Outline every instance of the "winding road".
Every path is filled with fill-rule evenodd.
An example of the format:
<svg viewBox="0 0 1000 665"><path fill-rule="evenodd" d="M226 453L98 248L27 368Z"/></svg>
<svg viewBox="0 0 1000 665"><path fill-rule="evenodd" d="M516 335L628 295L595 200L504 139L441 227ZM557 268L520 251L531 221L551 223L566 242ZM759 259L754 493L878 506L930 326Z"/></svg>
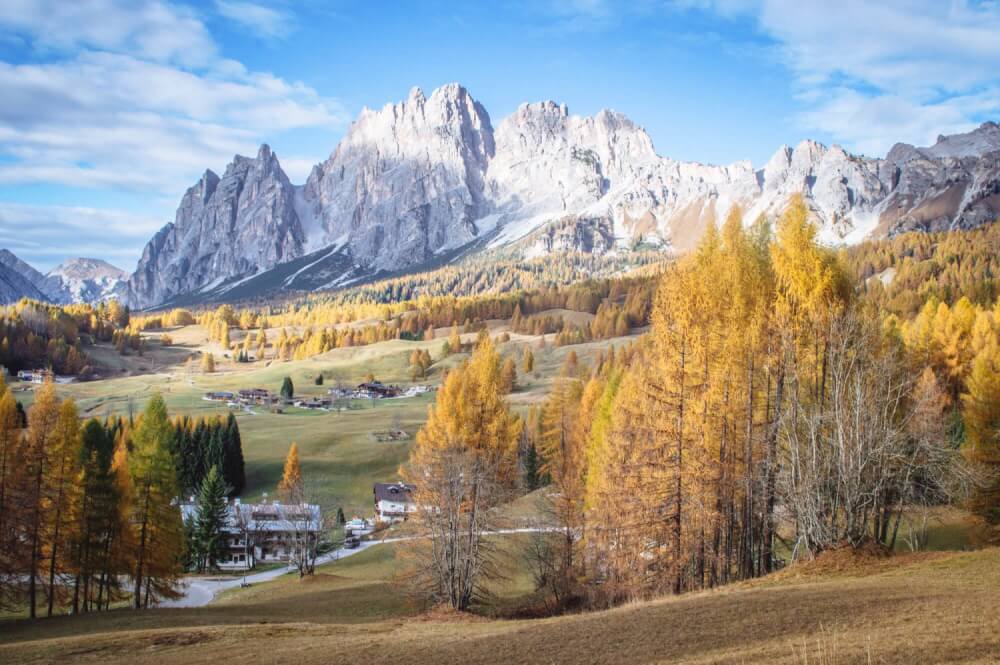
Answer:
<svg viewBox="0 0 1000 665"><path fill-rule="evenodd" d="M183 580L179 589L183 594L180 598L161 601L156 607L163 608L190 608L207 606L223 590L240 587L244 580L249 584L253 584L270 581L282 576L297 571L294 566L290 565L255 573L249 573L245 576L209 577L188 577ZM400 539L388 539L384 541L362 541L359 547L352 549L342 548L317 557L316 566L341 559L383 542L393 542Z"/></svg>
<svg viewBox="0 0 1000 665"><path fill-rule="evenodd" d="M249 584L255 584L270 581L282 576L297 571L294 566L290 565L256 573L250 573L245 576L219 577L187 577L182 581L179 589L183 595L176 599L160 601L155 607L162 608L193 608L206 606L211 603L219 592L229 589L240 587L244 580ZM315 564L320 565L328 563L353 555L375 545L413 540L419 536L405 536L372 541L362 541L358 547L352 549L341 548L317 557ZM501 529L489 532L490 535L500 535L524 533L555 532L560 530L553 527L531 527L523 528Z"/></svg>

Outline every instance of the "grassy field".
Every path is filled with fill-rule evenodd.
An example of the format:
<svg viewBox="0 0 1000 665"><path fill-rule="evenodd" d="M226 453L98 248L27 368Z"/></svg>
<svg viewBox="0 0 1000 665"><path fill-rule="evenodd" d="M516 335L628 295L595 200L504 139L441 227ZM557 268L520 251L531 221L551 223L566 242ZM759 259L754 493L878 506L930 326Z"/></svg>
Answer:
<svg viewBox="0 0 1000 665"><path fill-rule="evenodd" d="M414 349L428 349L436 361L424 383L439 385L444 370L459 364L467 354L440 357L441 347L450 329L437 330L438 339L425 342L394 340L366 346L339 349L305 360L284 362L268 361L240 364L225 360L218 345L207 343L204 329L196 325L169 330L174 345L163 348L156 339L161 333L152 331L146 354L119 356L109 345L88 348L106 379L56 387L60 397L74 397L83 416L127 415L140 412L151 395L162 393L171 415L226 414L226 406L202 400L204 392L259 387L277 391L285 375L292 379L297 395L320 396L339 381L351 386L361 382L369 372L386 383L410 384L409 357ZM373 482L396 480L398 468L406 459L413 441L375 442L370 434L397 425L412 435L423 425L433 392L412 398L353 402L350 410L342 412L310 411L292 408L282 414L238 412L247 472L246 500L256 500L264 493L274 493L290 443L297 442L310 497L331 512L341 506L347 515L370 516L373 510L371 492ZM526 345L535 354L535 372L518 378L518 388L509 400L520 411L544 398L571 348L585 363L612 344L628 343L632 337L559 348L553 346L554 335L548 335L545 348L539 348L540 337L514 334L499 350L519 360ZM197 358L205 351L213 351L219 360L217 373L203 374L187 358ZM494 336L508 330L506 321L492 321L488 324ZM18 392L16 397L29 407L33 392ZM465 334L462 341L472 343L476 334ZM316 376L324 375L324 386L315 385ZM234 342L244 333L233 330ZM269 332L270 339L276 339L278 330Z"/></svg>
<svg viewBox="0 0 1000 665"><path fill-rule="evenodd" d="M247 663L450 663L517 665L531 663L996 663L1000 652L1000 617L995 610L1000 584L1000 550L902 555L874 562L850 562L842 567L819 561L765 579L712 591L633 604L607 611L537 620L489 620L440 612L421 614L390 581L396 566L393 546L382 545L322 568L313 579L288 578L227 594L216 604L199 610L151 610L0 624L0 663L215 663L236 657Z"/></svg>

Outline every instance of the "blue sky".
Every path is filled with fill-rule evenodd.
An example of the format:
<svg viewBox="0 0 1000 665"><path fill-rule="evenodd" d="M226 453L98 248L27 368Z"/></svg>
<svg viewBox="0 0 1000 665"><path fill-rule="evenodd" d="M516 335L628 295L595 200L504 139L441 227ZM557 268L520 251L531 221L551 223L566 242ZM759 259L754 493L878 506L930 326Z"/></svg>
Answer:
<svg viewBox="0 0 1000 665"><path fill-rule="evenodd" d="M0 9L0 244L45 271L71 256L97 256L131 271L151 233L170 220L183 193L207 167L221 173L234 153L254 154L258 143L270 142L294 182L303 182L311 165L327 157L358 110L404 99L415 84L427 90L458 80L487 108L495 124L523 102L550 99L566 103L572 113L592 115L604 107L622 111L648 130L659 153L675 158L722 164L747 158L760 167L780 145L811 138L881 157L895 141L930 144L938 134L965 131L1000 115L1000 9L997 2L929 1L891 2L759 0L546 0L503 2L288 2L145 0L3 0Z"/></svg>

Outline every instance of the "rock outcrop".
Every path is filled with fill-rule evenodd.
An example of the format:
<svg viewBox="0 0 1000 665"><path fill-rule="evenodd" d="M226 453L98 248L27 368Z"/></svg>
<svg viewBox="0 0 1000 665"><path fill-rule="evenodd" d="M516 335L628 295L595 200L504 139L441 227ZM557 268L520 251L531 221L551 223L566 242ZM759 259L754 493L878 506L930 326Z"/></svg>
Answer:
<svg viewBox="0 0 1000 665"><path fill-rule="evenodd" d="M179 295L194 293L214 286L228 279L254 274L301 255L305 240L295 206L296 192L268 145L262 145L255 159L236 155L221 178L208 169L196 185L188 189L176 213L175 221L161 229L147 245L137 268L127 284L127 300L135 307L143 308L161 304Z"/></svg>

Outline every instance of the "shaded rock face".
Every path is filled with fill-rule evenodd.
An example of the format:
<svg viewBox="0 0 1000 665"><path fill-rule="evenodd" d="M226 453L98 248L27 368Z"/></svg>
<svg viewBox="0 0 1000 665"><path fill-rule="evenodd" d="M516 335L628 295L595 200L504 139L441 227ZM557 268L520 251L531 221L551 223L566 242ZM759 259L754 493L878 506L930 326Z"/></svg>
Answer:
<svg viewBox="0 0 1000 665"><path fill-rule="evenodd" d="M24 297L36 300L47 300L47 296L39 289L38 284L44 281L44 276L8 250L2 249L0 253L0 304L5 305L15 303Z"/></svg>
<svg viewBox="0 0 1000 665"><path fill-rule="evenodd" d="M565 106L550 102L522 105L494 129L487 111L459 84L448 84L426 96L416 87L405 101L362 112L326 162L316 165L304 186L292 186L267 145L254 158L236 157L221 179L209 170L184 196L175 219L152 238L127 286L130 304L149 308L185 294L216 293L281 264L328 248L346 266L345 278L319 280L340 286L381 271L401 271L467 247L512 249L527 255L572 251L603 252L638 241L680 252L692 248L709 222L720 221L737 205L747 222L780 214L792 194L801 193L819 226L823 241L850 243L913 229L966 228L991 221L1000 214L998 163L1000 127L990 122L969 133L945 137L926 149L898 143L883 160L861 157L811 141L780 148L760 170L744 160L724 167L677 161L658 155L645 131L619 112L603 111L592 117L571 116ZM254 283L310 283L308 262L297 274L277 280L255 278Z"/></svg>
<svg viewBox="0 0 1000 665"><path fill-rule="evenodd" d="M175 296L209 288L224 280L263 271L302 254L304 238L295 207L295 191L270 148L264 144L255 158L236 156L221 178L209 170L183 197L174 222L161 229L147 245L137 268L127 284L127 300L135 307L143 308L163 303Z"/></svg>
<svg viewBox="0 0 1000 665"><path fill-rule="evenodd" d="M405 102L391 104L378 111L364 110L328 160L314 168L303 190L304 216L311 220L310 246L314 247L347 242L360 266L377 270L394 270L429 259L437 252L463 246L478 236L476 221L489 213L492 207L485 192L484 173L494 153L493 131L487 111L460 86L453 84L435 90L429 99L416 87Z"/></svg>

